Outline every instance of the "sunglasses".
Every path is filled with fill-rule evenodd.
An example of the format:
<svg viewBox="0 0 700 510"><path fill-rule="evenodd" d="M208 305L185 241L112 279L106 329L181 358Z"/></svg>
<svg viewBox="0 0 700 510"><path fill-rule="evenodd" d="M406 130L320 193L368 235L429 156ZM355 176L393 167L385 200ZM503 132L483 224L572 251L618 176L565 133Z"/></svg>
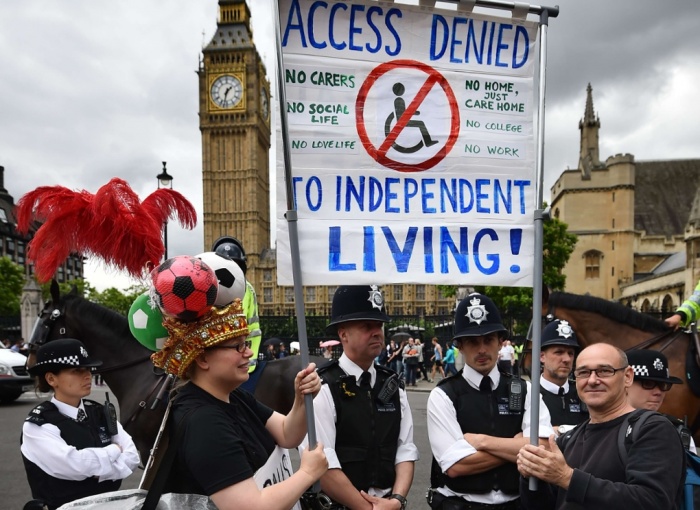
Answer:
<svg viewBox="0 0 700 510"><path fill-rule="evenodd" d="M639 380L640 383L643 389L648 390L652 390L658 386L661 391L665 392L669 391L672 387L672 383L649 380Z"/></svg>
<svg viewBox="0 0 700 510"><path fill-rule="evenodd" d="M252 344L252 340L244 340L244 341L237 343L229 345L216 345L208 348L207 350L218 349L233 349L240 353L244 353L246 350L251 348Z"/></svg>

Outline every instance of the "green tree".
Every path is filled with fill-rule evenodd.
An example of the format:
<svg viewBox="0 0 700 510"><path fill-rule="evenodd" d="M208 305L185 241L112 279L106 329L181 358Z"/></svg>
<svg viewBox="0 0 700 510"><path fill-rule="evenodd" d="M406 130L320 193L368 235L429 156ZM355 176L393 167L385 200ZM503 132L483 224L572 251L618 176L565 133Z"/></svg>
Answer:
<svg viewBox="0 0 700 510"><path fill-rule="evenodd" d="M113 287L108 288L101 292L91 289L87 296L89 300L113 310L127 317L130 308L136 298L146 291L147 287L140 285L132 285L123 292Z"/></svg>
<svg viewBox="0 0 700 510"><path fill-rule="evenodd" d="M556 218L543 222L543 284L553 290L560 290L564 289L566 277L562 271L575 247L577 240L577 236L568 232L566 223ZM529 326L532 304L532 289L517 287L476 287L476 290L489 296L501 311L503 315L503 320L511 320L511 328L515 334L524 334ZM439 286L445 296L451 297L456 294L457 286Z"/></svg>
<svg viewBox="0 0 700 510"><path fill-rule="evenodd" d="M6 255L0 258L0 315L10 316L19 314L20 310L20 299L25 281L23 268L19 265L15 263Z"/></svg>

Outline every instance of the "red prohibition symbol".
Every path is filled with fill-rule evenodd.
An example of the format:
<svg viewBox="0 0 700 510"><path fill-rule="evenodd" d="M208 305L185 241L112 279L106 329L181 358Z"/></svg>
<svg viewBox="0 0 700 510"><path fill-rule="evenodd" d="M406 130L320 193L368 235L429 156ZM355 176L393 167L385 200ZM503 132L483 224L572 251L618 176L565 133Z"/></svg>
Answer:
<svg viewBox="0 0 700 510"><path fill-rule="evenodd" d="M453 92L447 80L436 70L422 62L404 59L383 63L372 70L358 92L356 103L356 126L362 144L369 155L381 165L402 172L417 172L429 169L438 164L450 151L458 138L460 122L457 102ZM450 132L447 142L431 157L424 161L410 164L388 157L387 153L429 93L436 84L440 86L447 97L451 115ZM368 135L363 114L365 102L371 88L379 78L388 72L399 68L404 68L422 71L426 76L426 80L416 95L397 120L395 124L379 147L375 147Z"/></svg>

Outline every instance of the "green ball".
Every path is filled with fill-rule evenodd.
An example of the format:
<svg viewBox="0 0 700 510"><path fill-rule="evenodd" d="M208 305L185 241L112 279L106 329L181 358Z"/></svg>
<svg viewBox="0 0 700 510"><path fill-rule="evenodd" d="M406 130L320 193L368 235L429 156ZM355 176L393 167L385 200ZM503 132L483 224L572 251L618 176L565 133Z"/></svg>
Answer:
<svg viewBox="0 0 700 510"><path fill-rule="evenodd" d="M150 300L149 292L145 292L138 297L134 302L131 307L128 314L128 321L131 333L139 342L147 348L153 351L157 351L161 349L169 334L162 324L163 315L157 306L153 307L149 304Z"/></svg>

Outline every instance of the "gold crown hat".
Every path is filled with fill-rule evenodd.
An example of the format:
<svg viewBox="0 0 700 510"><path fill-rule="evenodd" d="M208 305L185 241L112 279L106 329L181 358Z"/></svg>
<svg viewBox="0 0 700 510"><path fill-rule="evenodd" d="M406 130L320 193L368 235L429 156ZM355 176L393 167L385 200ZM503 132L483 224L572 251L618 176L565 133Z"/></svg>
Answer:
<svg viewBox="0 0 700 510"><path fill-rule="evenodd" d="M242 309L241 299L236 298L232 303L222 308L212 307L210 311L194 322L183 322L172 317L163 317L163 326L167 329L169 337L162 349L151 356L154 365L171 374L182 377L190 365L205 349L219 344L232 338L249 335L249 331L245 315Z"/></svg>

